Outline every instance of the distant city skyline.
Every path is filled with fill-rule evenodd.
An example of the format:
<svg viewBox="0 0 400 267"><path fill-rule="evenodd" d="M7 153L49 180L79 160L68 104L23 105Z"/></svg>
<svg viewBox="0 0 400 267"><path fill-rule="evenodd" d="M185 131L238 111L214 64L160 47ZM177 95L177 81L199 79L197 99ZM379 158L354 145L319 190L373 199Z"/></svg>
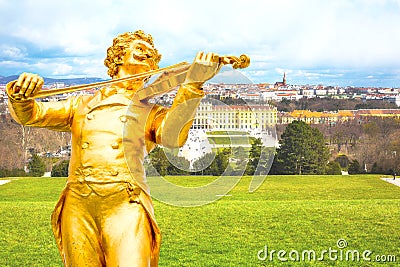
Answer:
<svg viewBox="0 0 400 267"><path fill-rule="evenodd" d="M248 54L251 58L251 66L241 72L255 83L274 83L281 80L285 71L288 84L316 84L346 86L400 87L400 36L398 32L400 25L400 0L348 0L326 1L315 0L249 1L232 0L220 1L205 0L201 3L181 0L163 1L98 0L95 5L90 1L70 1L30 0L12 1L0 0L0 23L7 26L0 27L0 76L17 75L24 71L37 73L42 76L56 78L96 77L107 78L103 62L107 48L111 45L113 38L120 33L142 29L153 35L157 48L163 56L160 66L166 66L182 61L192 61L197 51L211 51L224 55Z"/></svg>

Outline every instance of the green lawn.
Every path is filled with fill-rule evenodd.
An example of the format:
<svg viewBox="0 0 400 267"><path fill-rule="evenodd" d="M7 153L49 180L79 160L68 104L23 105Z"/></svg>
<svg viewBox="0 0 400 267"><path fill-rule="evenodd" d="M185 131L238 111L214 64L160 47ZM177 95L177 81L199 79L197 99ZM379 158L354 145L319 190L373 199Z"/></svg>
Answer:
<svg viewBox="0 0 400 267"><path fill-rule="evenodd" d="M212 204L193 208L184 208L171 206L155 201L156 216L163 233L160 266L400 266L400 188L380 180L378 175L361 175L359 176L268 176L262 186L254 193L246 192L250 182L250 177L244 177L228 196ZM53 208L64 185L65 179L47 178L21 178L0 186L0 266L62 266L51 231L50 216ZM340 250L344 260L329 260L329 255L325 254L323 261L292 261L288 254L294 257L296 251L300 253L304 250L314 250L320 258L321 251L330 249L339 251L336 255L340 258ZM194 186L207 183L213 177L169 177L168 179L178 184ZM282 257L287 258L289 262L280 262L276 253L272 255L274 260L258 260L257 253L264 249L267 245L269 254L272 250L283 250L288 253ZM345 260L345 255L348 250L363 252L369 249L371 261L354 262ZM396 255L396 263L382 263L374 262L376 256L389 256ZM339 250L336 243L340 239L345 239L348 244L346 248ZM264 257L264 251L259 255Z"/></svg>
<svg viewBox="0 0 400 267"><path fill-rule="evenodd" d="M251 137L248 132L242 131L214 131L212 132L207 132L208 138L209 141L214 144L219 145L248 145L253 143L256 138L255 137Z"/></svg>
<svg viewBox="0 0 400 267"><path fill-rule="evenodd" d="M236 136L218 137L213 136L209 137L208 136L208 140L213 144L220 145L249 145L253 143L254 143L255 138L254 137Z"/></svg>
<svg viewBox="0 0 400 267"><path fill-rule="evenodd" d="M228 131L223 130L219 131L215 131L207 132L207 135L249 135L249 133L245 131Z"/></svg>

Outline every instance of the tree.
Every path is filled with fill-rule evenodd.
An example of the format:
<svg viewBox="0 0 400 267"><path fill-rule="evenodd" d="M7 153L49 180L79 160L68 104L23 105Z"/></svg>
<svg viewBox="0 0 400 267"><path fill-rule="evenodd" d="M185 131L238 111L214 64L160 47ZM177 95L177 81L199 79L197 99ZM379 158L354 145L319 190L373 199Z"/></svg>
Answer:
<svg viewBox="0 0 400 267"><path fill-rule="evenodd" d="M226 148L219 150L216 154L212 153L208 153L204 155L196 161L193 164L194 169L197 170L196 174L207 175L212 175L217 176L221 175L227 170L229 162L229 157L232 153L232 152L231 148Z"/></svg>
<svg viewBox="0 0 400 267"><path fill-rule="evenodd" d="M36 177L40 177L44 175L45 169L45 164L42 158L37 154L33 154L28 164L29 174L32 176Z"/></svg>
<svg viewBox="0 0 400 267"><path fill-rule="evenodd" d="M69 143L71 133L53 131L43 128L39 128L26 126L22 126L16 122L12 118L10 114L3 114L0 115L0 168L12 171L15 169L23 169L27 171L28 160L34 153L49 152L55 152L60 149L60 146L64 146ZM8 105L0 103L0 107L4 108Z"/></svg>
<svg viewBox="0 0 400 267"><path fill-rule="evenodd" d="M219 151L218 151L215 157L215 158L209 167L205 169L205 174L211 175L218 176L223 174L227 168L229 163L229 156L231 153L231 149L229 148L225 148Z"/></svg>
<svg viewBox="0 0 400 267"><path fill-rule="evenodd" d="M68 175L69 160L62 160L61 162L53 166L51 173L51 176L54 177L67 177Z"/></svg>
<svg viewBox="0 0 400 267"><path fill-rule="evenodd" d="M211 164L215 158L215 154L213 153L206 153L195 161L193 164L193 168L196 172L196 174L201 175L199 174L203 175L205 174L204 172L208 173L208 169L206 172L206 170Z"/></svg>
<svg viewBox="0 0 400 267"><path fill-rule="evenodd" d="M325 144L325 140L321 132L316 128L314 128L302 121L294 121L288 125L282 135L280 142L280 146L277 150L277 155L275 159L275 172L282 174L321 174L325 173L325 168L328 162L329 152Z"/></svg>
<svg viewBox="0 0 400 267"><path fill-rule="evenodd" d="M352 160L349 165L348 172L350 174L358 174L362 173L362 171L360 163L356 160Z"/></svg>
<svg viewBox="0 0 400 267"><path fill-rule="evenodd" d="M370 173L375 174L380 174L384 173L384 171L382 167L377 164L377 162L376 162L372 165Z"/></svg>
<svg viewBox="0 0 400 267"><path fill-rule="evenodd" d="M343 169L347 170L350 162L349 158L345 155L342 154L337 157L336 156L335 162L339 163L340 167Z"/></svg>
<svg viewBox="0 0 400 267"><path fill-rule="evenodd" d="M255 172L260 159L262 148L262 142L260 138L258 138L254 140L255 141L251 144L251 148L249 152L249 160L245 173L248 175L254 175Z"/></svg>
<svg viewBox="0 0 400 267"><path fill-rule="evenodd" d="M163 148L159 146L156 146L149 155L150 163L149 163L158 173L153 173L146 170L148 175L156 175L158 174L162 176L169 175L188 175L188 171L184 171L189 169L190 162L186 158L175 156L173 152L167 149ZM151 168L146 168L149 169Z"/></svg>
<svg viewBox="0 0 400 267"><path fill-rule="evenodd" d="M266 175L269 173L273 158L275 154L275 148L269 147L263 147L261 138L257 138L252 144L249 153L249 158L247 166L246 171L245 170L246 175Z"/></svg>
<svg viewBox="0 0 400 267"><path fill-rule="evenodd" d="M168 175L188 175L189 173L188 171L190 167L190 163L186 158L182 157L176 155L170 151L166 150L164 150L166 157L168 161L167 172Z"/></svg>
<svg viewBox="0 0 400 267"><path fill-rule="evenodd" d="M329 162L327 165L326 170L326 174L331 175L340 175L341 173L341 164L340 166L339 162L333 161L334 162Z"/></svg>
<svg viewBox="0 0 400 267"><path fill-rule="evenodd" d="M167 157L166 156L163 149L159 146L156 146L151 152L149 155L151 165L152 165L161 176L163 176L167 175L167 171L170 164Z"/></svg>
<svg viewBox="0 0 400 267"><path fill-rule="evenodd" d="M11 170L0 168L0 177L22 177L27 176L27 174L24 169L19 169L15 168Z"/></svg>

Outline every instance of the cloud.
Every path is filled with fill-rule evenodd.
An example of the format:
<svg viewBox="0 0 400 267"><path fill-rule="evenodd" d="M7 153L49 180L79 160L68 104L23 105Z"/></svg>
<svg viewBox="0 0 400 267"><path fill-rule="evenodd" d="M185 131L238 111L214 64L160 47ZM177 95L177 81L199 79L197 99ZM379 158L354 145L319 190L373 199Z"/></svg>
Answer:
<svg viewBox="0 0 400 267"><path fill-rule="evenodd" d="M21 62L10 60L4 60L0 62L0 69L9 69L24 68L28 68L29 66L30 65L25 62ZM15 74L20 74L18 73L12 73Z"/></svg>
<svg viewBox="0 0 400 267"><path fill-rule="evenodd" d="M4 60L11 59L20 59L25 57L26 55L26 53L19 48L14 46L2 45L0 45L0 59Z"/></svg>
<svg viewBox="0 0 400 267"><path fill-rule="evenodd" d="M52 74L56 76L65 75L70 73L73 68L73 67L67 64L55 64Z"/></svg>
<svg viewBox="0 0 400 267"><path fill-rule="evenodd" d="M8 1L0 0L0 8L7 11L0 16L0 24L8 27L0 27L0 57L3 75L28 70L47 75L92 75L103 78L107 73L102 63L107 48L118 33L143 29L153 35L156 45L163 56L161 65L165 66L182 61L192 61L197 51L210 51L226 55L250 54L252 66L242 71L256 82L274 82L282 77L275 69L285 69L294 71L312 69L312 72L298 72L297 78L307 81L310 73L321 73L315 77L321 81L330 77L324 70L330 70L334 73L340 73L340 69L352 69L365 73L370 69L382 68L391 73L398 73L400 66L400 36L397 32L400 27L400 0L342 0L330 1L308 0L281 0L247 1L239 0L219 1L203 0L202 3L180 0L163 1L159 0L140 1L118 0L78 1L28 0ZM15 64L10 64L11 61L20 62L19 67Z"/></svg>

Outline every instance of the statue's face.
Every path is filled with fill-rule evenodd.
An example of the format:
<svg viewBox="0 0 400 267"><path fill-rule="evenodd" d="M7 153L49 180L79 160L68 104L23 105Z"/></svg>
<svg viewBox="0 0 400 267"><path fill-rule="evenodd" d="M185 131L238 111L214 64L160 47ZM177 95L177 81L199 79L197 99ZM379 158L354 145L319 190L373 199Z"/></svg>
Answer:
<svg viewBox="0 0 400 267"><path fill-rule="evenodd" d="M119 71L120 77L125 76L133 75L134 74L146 72L152 70L156 68L156 64L153 59L155 52L151 45L144 41L140 40L134 40L129 48L127 48L122 64Z"/></svg>

